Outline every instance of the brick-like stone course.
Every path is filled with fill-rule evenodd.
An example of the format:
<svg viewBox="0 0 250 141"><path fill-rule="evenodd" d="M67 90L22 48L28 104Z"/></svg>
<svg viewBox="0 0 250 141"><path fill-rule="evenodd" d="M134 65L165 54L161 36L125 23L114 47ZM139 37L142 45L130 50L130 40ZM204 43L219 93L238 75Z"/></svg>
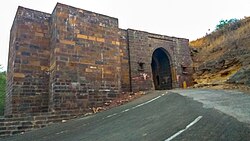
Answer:
<svg viewBox="0 0 250 141"><path fill-rule="evenodd" d="M79 116L80 115L74 115L55 113L43 113L39 114L31 116L20 116L22 117L15 116L13 117L11 116L3 118L0 118L0 138L3 137L19 134L36 129L45 127L53 123L60 122L75 118Z"/></svg>

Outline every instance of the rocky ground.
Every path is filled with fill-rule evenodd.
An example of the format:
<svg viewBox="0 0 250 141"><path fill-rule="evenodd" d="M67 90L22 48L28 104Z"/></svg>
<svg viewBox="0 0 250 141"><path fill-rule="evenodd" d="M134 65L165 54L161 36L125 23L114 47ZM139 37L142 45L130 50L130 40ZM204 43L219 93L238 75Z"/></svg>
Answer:
<svg viewBox="0 0 250 141"><path fill-rule="evenodd" d="M192 58L193 58L195 72L193 76L195 87L205 87L220 89L238 89L244 91L249 91L250 83L250 17L247 17L231 25L229 25L222 29L216 30L202 38L190 42Z"/></svg>

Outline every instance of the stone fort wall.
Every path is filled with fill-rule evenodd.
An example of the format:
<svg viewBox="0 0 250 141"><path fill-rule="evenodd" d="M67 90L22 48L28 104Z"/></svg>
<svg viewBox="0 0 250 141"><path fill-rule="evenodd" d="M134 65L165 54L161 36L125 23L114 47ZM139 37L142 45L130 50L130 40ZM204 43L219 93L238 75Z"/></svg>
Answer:
<svg viewBox="0 0 250 141"><path fill-rule="evenodd" d="M18 8L11 31L9 49L8 71L7 78L8 82L6 98L5 117L22 117L49 113L52 115L75 115L84 113L88 108L101 106L107 101L114 99L124 92L134 91L132 92L151 90L156 88L156 80L153 76L152 61L154 52L159 48L165 52L169 63L170 83L171 88L176 88L183 87L184 80L188 86L192 85L192 62L187 39L166 36L130 29L125 30L118 27L118 19L66 5L58 3L51 14L46 13L22 7ZM162 61L160 56L157 61ZM158 81L164 81L160 77Z"/></svg>
<svg viewBox="0 0 250 141"><path fill-rule="evenodd" d="M16 16L13 23L10 35L9 50L9 54L7 74L7 89L5 111L5 115L24 113L48 112L49 80L49 76L48 71L50 59L50 37L51 39L50 30L50 14L44 13L37 11L31 10L21 7L19 7L17 11Z"/></svg>

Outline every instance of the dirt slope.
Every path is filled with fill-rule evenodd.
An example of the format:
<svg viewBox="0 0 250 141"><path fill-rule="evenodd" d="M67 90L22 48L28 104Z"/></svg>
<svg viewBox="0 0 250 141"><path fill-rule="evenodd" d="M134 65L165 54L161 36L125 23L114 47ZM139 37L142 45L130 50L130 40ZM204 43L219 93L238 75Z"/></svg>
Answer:
<svg viewBox="0 0 250 141"><path fill-rule="evenodd" d="M232 24L227 25L225 28L215 31L209 34L202 38L190 42L194 64L195 74L193 75L194 81L196 87L212 85L229 84L250 86L250 17L247 17Z"/></svg>

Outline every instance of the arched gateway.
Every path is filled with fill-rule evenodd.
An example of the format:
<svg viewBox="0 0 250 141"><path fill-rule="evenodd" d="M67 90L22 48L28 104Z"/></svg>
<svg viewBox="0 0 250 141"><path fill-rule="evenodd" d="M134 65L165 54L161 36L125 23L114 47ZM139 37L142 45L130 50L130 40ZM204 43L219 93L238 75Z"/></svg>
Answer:
<svg viewBox="0 0 250 141"><path fill-rule="evenodd" d="M152 71L153 80L155 89L157 90L172 89L172 83L171 66L171 62L170 57L167 51L163 48L158 48L153 52L151 65Z"/></svg>

